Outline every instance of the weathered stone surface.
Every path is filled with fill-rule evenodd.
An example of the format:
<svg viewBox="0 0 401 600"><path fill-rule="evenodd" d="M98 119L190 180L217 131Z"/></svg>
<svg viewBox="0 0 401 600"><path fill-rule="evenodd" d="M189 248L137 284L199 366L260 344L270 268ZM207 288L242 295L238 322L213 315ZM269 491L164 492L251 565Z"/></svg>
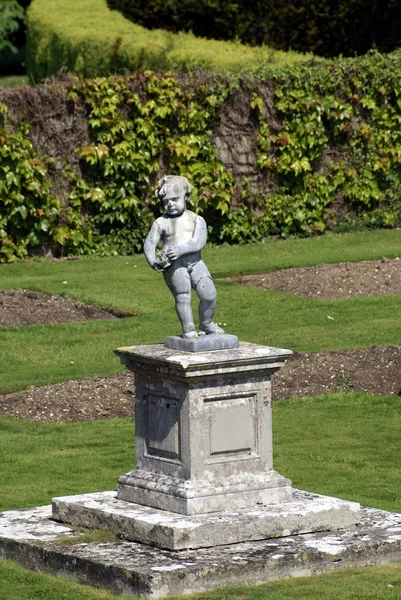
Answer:
<svg viewBox="0 0 401 600"><path fill-rule="evenodd" d="M205 335L190 339L183 338L179 336L168 336L165 340L164 345L168 348L182 350L188 352L207 352L226 349L237 348L239 347L239 341L236 335L229 334L211 334L209 335Z"/></svg>
<svg viewBox="0 0 401 600"><path fill-rule="evenodd" d="M118 498L127 502L131 502L178 513L184 515L195 515L222 511L228 507L233 510L249 508L255 506L290 501L292 492L291 482L273 470L268 471L265 475L259 474L249 475L241 472L226 480L228 484L224 485L221 477L215 484L207 478L187 480L154 473L137 468L118 478Z"/></svg>
<svg viewBox="0 0 401 600"><path fill-rule="evenodd" d="M116 492L104 492L57 498L53 499L52 515L57 520L79 526L111 529L126 540L137 541L167 549L175 550L223 545L247 541L273 538L311 532L342 529L354 526L359 517L360 504L329 497L298 491L294 495L293 501L243 510L187 516L122 501L116 498Z"/></svg>
<svg viewBox="0 0 401 600"><path fill-rule="evenodd" d="M159 345L120 348L115 351L126 366L135 373L136 457L136 468L119 478L118 499L187 515L239 509L291 500L291 482L273 470L272 450L271 399L271 375L283 365L291 351L241 342L239 348L206 352L185 353Z"/></svg>
<svg viewBox="0 0 401 600"><path fill-rule="evenodd" d="M316 575L347 567L357 567L379 565L401 561L401 515L362 507L360 522L356 528L340 531L308 534L201 549L174 551L162 550L134 542L81 543L65 546L57 546L52 543L60 534L74 536L73 530L50 520L52 510L49 506L21 511L11 511L0 514L0 557L18 561L28 568L49 572L116 592L135 594L145 597L159 598L175 594L187 594L231 586L260 584L269 581L291 577Z"/></svg>
<svg viewBox="0 0 401 600"><path fill-rule="evenodd" d="M212 352L192 353L188 354L175 352L161 344L144 345L123 347L114 349L115 354L120 358L121 363L133 371L150 371L155 375L167 374L171 378L176 376L188 378L204 377L222 374L240 375L246 372L253 372L261 374L268 373L273 369L277 370L283 366L287 358L293 354L291 350L259 345L245 342L240 342L239 348L234 350L222 350L218 352Z"/></svg>

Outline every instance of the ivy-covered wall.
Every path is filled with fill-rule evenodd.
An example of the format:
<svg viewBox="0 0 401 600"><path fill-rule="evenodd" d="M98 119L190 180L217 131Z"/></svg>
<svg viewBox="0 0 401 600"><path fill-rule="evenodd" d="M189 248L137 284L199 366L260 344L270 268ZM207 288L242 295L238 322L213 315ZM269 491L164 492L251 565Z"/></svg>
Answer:
<svg viewBox="0 0 401 600"><path fill-rule="evenodd" d="M140 251L151 221L161 212L153 191L159 177L166 173L186 174L193 184L192 208L205 216L209 226L209 240L215 243L261 241L267 236L311 235L331 229L344 230L360 227L392 227L401 226L401 51L386 55L372 53L364 57L255 73L251 76L224 77L196 71L190 75L143 71L128 75L85 80L72 78L43 85L0 92L1 119L0 130L0 261L12 261L42 247L50 247L55 254L132 253Z"/></svg>

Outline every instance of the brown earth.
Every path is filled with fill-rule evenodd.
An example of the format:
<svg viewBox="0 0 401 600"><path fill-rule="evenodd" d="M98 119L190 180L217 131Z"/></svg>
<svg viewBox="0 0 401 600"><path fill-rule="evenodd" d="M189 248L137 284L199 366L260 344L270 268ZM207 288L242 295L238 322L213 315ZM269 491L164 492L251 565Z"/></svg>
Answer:
<svg viewBox="0 0 401 600"><path fill-rule="evenodd" d="M389 394L401 395L401 346L390 346L360 350L300 354L289 360L286 366L273 376L273 401L296 395L302 397L333 392L362 390L378 394ZM133 416L133 375L127 372L119 375L86 379L37 388L30 388L24 391L0 395L0 414L41 422L71 422Z"/></svg>
<svg viewBox="0 0 401 600"><path fill-rule="evenodd" d="M80 321L111 319L133 316L123 311L110 310L106 311L97 306L87 305L83 303L63 296L47 294L31 290L17 289L15 290L0 290L0 327L15 327L25 325L68 323Z"/></svg>
<svg viewBox="0 0 401 600"><path fill-rule="evenodd" d="M363 261L355 263L322 264L311 267L285 269L278 271L260 274L229 278L229 280L245 285L285 292L308 297L327 299L336 299L363 296L371 296L395 294L401 294L401 262L400 258L392 259L383 258L379 261Z"/></svg>
<svg viewBox="0 0 401 600"><path fill-rule="evenodd" d="M288 361L286 367L273 376L273 399L278 400L295 395L302 397L337 391L355 391L360 390L378 394L393 394L401 396L401 346L388 346L359 350L298 354ZM131 373L124 373L116 376L91 378L7 394L0 394L0 414L41 422L67 422L133 416L133 382ZM296 269L288 269L278 272L235 278L238 282L319 298L332 298L401 293L401 261L385 259L381 261L368 261L335 265L319 265L315 267ZM12 326L16 324L58 322L70 322L77 319L70 317L82 304L63 297L42 295L38 292L16 291L0 292L0 326ZM80 314L80 320L95 318L114 318L102 316L90 317L92 307L85 307Z"/></svg>

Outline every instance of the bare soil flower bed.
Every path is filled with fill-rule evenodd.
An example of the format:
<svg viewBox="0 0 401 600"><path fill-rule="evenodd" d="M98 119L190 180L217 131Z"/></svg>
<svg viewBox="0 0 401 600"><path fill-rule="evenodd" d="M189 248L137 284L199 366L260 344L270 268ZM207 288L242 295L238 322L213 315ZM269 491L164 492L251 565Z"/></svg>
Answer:
<svg viewBox="0 0 401 600"><path fill-rule="evenodd" d="M273 378L273 399L278 400L296 395L302 397L341 391L365 391L377 394L390 394L401 395L401 346L387 346L358 350L297 354ZM133 383L132 374L127 372L116 376L91 378L6 394L0 394L0 414L41 422L69 422L133 416ZM283 270L278 272L235 278L240 283L321 298L331 298L401 293L401 261L385 259L381 261L367 261L334 265L320 265L308 268ZM12 326L37 323L57 323L96 318L115 318L117 314L102 316L103 310L58 296L53 296L25 290L0 291L0 326Z"/></svg>
<svg viewBox="0 0 401 600"><path fill-rule="evenodd" d="M378 394L401 394L401 346L389 346L360 350L299 354L290 359L286 366L273 376L273 397L275 401L295 395L303 397L334 392L362 390ZM115 376L91 378L43 387L33 388L24 391L0 395L0 414L40 422L71 422L133 416L134 399L132 374L128 372Z"/></svg>
<svg viewBox="0 0 401 600"><path fill-rule="evenodd" d="M327 299L336 299L363 296L376 296L401 293L401 259L383 259L379 261L364 261L353 263L322 264L311 267L285 269L278 271L260 274L229 278L229 280L245 285L285 292L308 297Z"/></svg>
<svg viewBox="0 0 401 600"><path fill-rule="evenodd" d="M27 325L67 323L81 321L111 319L133 316L123 311L110 310L106 311L99 307L86 304L63 296L43 293L38 291L21 289L14 290L0 290L0 327L14 327Z"/></svg>

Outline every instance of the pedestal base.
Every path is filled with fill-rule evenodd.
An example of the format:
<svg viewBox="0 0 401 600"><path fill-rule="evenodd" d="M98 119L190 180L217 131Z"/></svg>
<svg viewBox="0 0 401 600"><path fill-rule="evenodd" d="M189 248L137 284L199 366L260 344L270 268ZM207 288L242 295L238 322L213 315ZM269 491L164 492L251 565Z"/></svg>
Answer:
<svg viewBox="0 0 401 600"><path fill-rule="evenodd" d="M239 346L239 341L237 336L229 334L210 334L191 339L185 339L179 336L168 336L165 340L165 347L190 352L207 352L219 350L238 348Z"/></svg>
<svg viewBox="0 0 401 600"><path fill-rule="evenodd" d="M357 503L295 490L293 501L282 504L260 506L245 510L232 510L210 514L186 516L121 501L116 498L115 492L94 493L53 499L53 519L78 526L110 529L126 540L138 541L166 549L175 550L208 547L322 531L332 531L352 527L359 518L360 505Z"/></svg>
<svg viewBox="0 0 401 600"><path fill-rule="evenodd" d="M212 481L198 480L187 481L138 469L134 470L118 478L118 499L185 515L191 515L229 510L235 510L257 506L290 501L292 496L291 481L272 470L262 474L255 474L239 473L215 485Z"/></svg>

